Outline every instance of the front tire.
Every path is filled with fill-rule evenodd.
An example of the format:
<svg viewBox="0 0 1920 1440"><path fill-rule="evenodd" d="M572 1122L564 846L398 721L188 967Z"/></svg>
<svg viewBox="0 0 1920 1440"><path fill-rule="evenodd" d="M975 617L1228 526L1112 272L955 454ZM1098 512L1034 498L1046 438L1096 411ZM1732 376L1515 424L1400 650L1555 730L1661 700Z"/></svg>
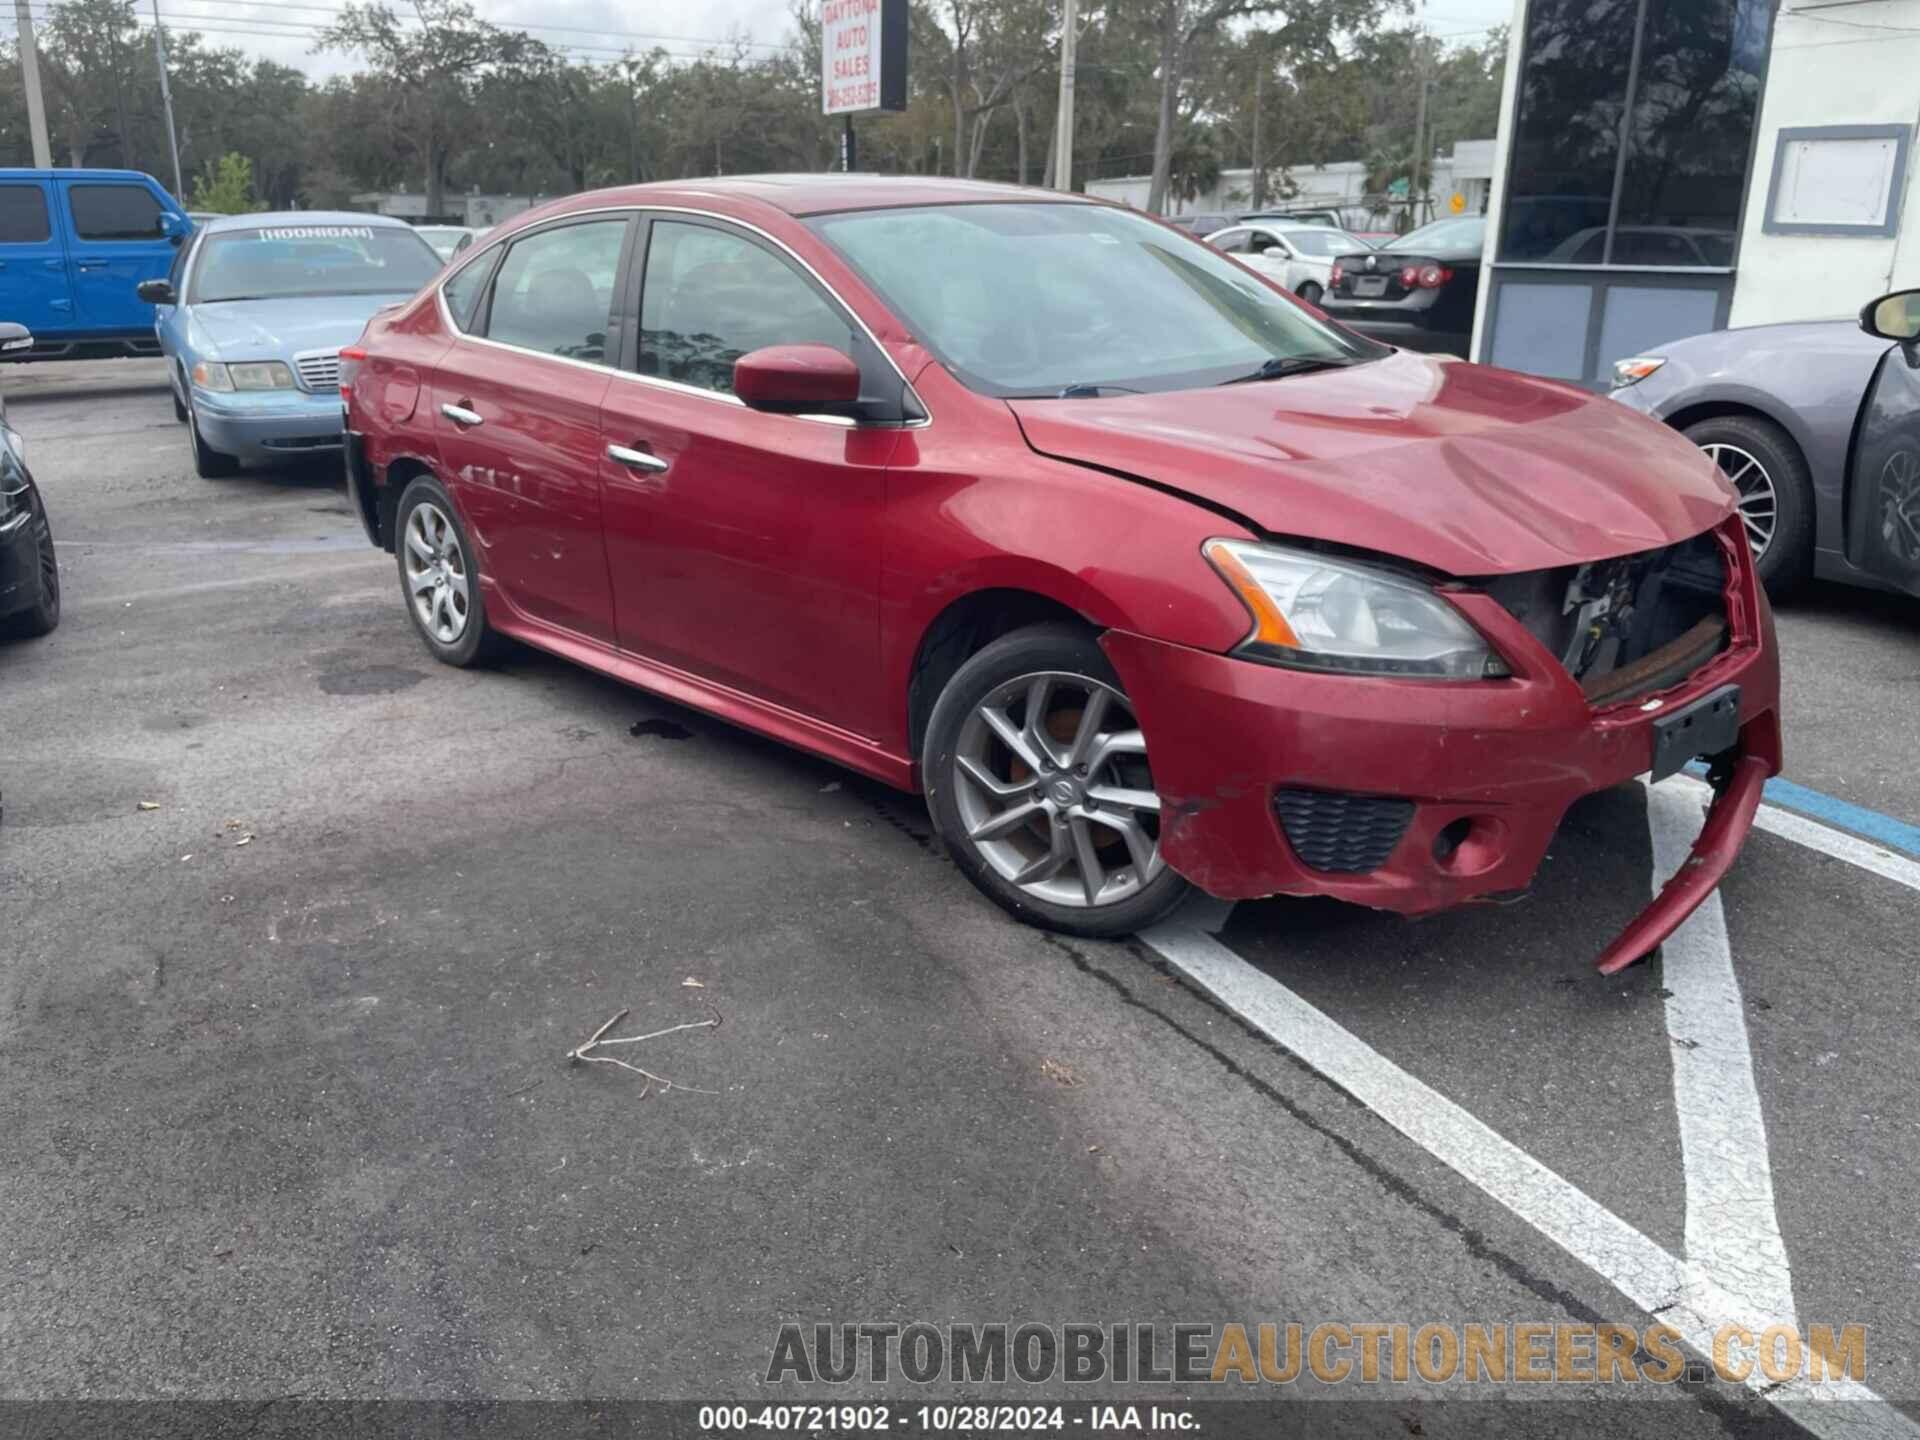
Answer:
<svg viewBox="0 0 1920 1440"><path fill-rule="evenodd" d="M57 557L48 516L37 490L32 489L33 518L28 522L36 539L38 595L34 604L0 622L0 632L10 637L29 638L44 636L57 627L62 612Z"/></svg>
<svg viewBox="0 0 1920 1440"><path fill-rule="evenodd" d="M1160 805L1148 766L1145 741L1116 675L1092 635L1079 625L1047 624L1017 631L988 645L965 663L946 685L933 709L921 755L929 815L958 866L981 891L1016 917L1045 928L1097 939L1126 936L1163 919L1191 888L1159 855Z"/></svg>
<svg viewBox="0 0 1920 1440"><path fill-rule="evenodd" d="M202 436L197 421L197 416L189 404L186 418L196 474L203 479L230 478L239 472L240 464L236 457L215 450L208 446Z"/></svg>
<svg viewBox="0 0 1920 1440"><path fill-rule="evenodd" d="M396 557L403 596L411 622L437 660L463 669L491 657L499 649L499 638L487 623L473 550L445 489L428 475L415 478L402 493L396 513Z"/></svg>
<svg viewBox="0 0 1920 1440"><path fill-rule="evenodd" d="M180 374L176 371L170 382L170 394L176 421L184 423L189 419L188 407L182 397L182 386Z"/></svg>
<svg viewBox="0 0 1920 1440"><path fill-rule="evenodd" d="M1760 579L1774 597L1785 595L1804 581L1811 571L1813 544L1813 494L1809 467L1794 440L1778 425L1756 416L1730 415L1707 419L1688 426L1683 433L1711 457L1739 494L1739 506Z"/></svg>

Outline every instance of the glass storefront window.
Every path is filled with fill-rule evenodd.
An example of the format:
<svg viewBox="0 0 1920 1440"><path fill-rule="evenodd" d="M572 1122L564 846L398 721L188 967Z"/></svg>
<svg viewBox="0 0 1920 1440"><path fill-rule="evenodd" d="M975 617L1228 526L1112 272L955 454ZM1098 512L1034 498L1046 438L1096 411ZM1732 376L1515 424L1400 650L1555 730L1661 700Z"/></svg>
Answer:
<svg viewBox="0 0 1920 1440"><path fill-rule="evenodd" d="M1772 9L1767 0L1534 0L1529 17L1499 259L1553 264L1722 268L1730 266L1749 166ZM1635 27L1642 16L1638 66L1634 66ZM1625 118L1626 150L1619 146Z"/></svg>
<svg viewBox="0 0 1920 1440"><path fill-rule="evenodd" d="M1579 248L1606 225L1618 159L1618 146L1638 0L1532 0L1517 102L1509 190L1504 212L1500 259L1542 262L1564 248Z"/></svg>

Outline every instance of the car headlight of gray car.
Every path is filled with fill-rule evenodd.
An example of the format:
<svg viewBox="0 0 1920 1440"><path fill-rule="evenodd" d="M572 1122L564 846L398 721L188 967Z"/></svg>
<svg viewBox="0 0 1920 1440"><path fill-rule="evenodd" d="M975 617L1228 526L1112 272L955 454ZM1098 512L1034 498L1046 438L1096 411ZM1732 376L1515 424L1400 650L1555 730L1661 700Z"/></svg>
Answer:
<svg viewBox="0 0 1920 1440"><path fill-rule="evenodd" d="M220 392L239 391L265 391L296 388L294 377L289 367L283 361L222 363L202 360L193 367L193 382L210 391Z"/></svg>
<svg viewBox="0 0 1920 1440"><path fill-rule="evenodd" d="M1635 356L1614 361L1612 387L1618 389L1633 385L1651 376L1667 362L1664 356Z"/></svg>

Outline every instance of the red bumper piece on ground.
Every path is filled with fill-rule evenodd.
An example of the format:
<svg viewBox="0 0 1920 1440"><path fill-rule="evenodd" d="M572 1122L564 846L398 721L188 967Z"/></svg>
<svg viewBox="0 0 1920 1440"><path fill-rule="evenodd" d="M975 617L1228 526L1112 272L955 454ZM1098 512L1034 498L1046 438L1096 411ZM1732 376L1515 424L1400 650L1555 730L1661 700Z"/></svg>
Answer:
<svg viewBox="0 0 1920 1440"><path fill-rule="evenodd" d="M1752 826L1766 780L1774 767L1760 755L1745 754L1736 762L1727 785L1714 802L1688 858L1651 903L1600 956L1595 965L1601 974L1612 975L1645 957L1672 934L1719 883L1736 859Z"/></svg>

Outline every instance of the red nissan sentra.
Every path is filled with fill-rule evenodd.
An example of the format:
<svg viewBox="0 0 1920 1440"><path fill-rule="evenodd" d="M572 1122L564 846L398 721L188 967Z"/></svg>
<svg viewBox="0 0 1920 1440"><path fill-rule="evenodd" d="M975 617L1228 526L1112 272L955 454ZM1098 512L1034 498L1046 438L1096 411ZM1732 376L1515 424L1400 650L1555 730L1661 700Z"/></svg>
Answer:
<svg viewBox="0 0 1920 1440"><path fill-rule="evenodd" d="M1048 192L939 179L773 175L606 190L546 205L495 231L419 297L379 315L343 357L349 481L371 540L396 554L406 611L437 658L465 666L509 636L924 795L943 841L978 888L1024 920L1085 935L1123 935L1165 916L1191 885L1223 898L1321 894L1410 914L1525 890L1569 804L1592 791L1704 758L1719 793L1690 865L1600 959L1609 971L1650 952L1725 874L1780 757L1775 636L1728 484L1698 449L1669 429L1569 385L1397 351L1351 334L1206 244L1125 209Z"/></svg>

